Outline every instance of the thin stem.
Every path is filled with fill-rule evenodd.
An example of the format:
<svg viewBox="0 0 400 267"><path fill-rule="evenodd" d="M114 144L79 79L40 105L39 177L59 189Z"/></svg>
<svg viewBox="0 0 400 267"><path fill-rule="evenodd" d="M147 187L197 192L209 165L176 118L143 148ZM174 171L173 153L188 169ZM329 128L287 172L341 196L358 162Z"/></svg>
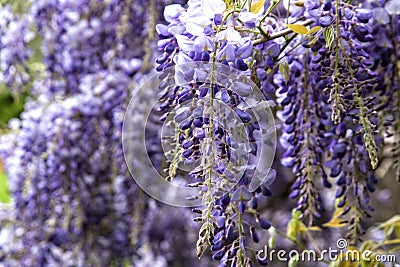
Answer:
<svg viewBox="0 0 400 267"><path fill-rule="evenodd" d="M268 41L274 39L285 36L293 32L290 28L283 30L267 36L264 36L260 38L253 41L254 46L255 45L263 43ZM308 19L303 22L299 23L299 25L307 26L312 24L314 21L310 19Z"/></svg>
<svg viewBox="0 0 400 267"><path fill-rule="evenodd" d="M367 150L371 161L372 168L375 169L378 164L376 154L376 146L375 142L373 138L373 133L371 129L371 124L368 117L365 113L365 107L363 101L362 95L360 91L357 83L355 80L355 76L354 71L351 65L351 61L349 56L347 55L343 45L341 44L342 49L345 56L345 58L349 72L355 91L355 96L358 106L360 110L359 114L362 124L363 128L365 132L363 137L368 139L369 144L364 141Z"/></svg>
<svg viewBox="0 0 400 267"><path fill-rule="evenodd" d="M334 105L332 105L332 116L334 115L333 114L337 114L338 117L332 118L333 122L339 122L340 117L334 109L339 109L338 105L339 103L339 52L339 41L340 43L339 21L340 19L338 9L339 11L339 0L336 0L336 21L335 25L336 35L335 61L335 73L334 75L336 79L334 82L335 84L334 88L335 88L334 94L335 94L334 98L335 100Z"/></svg>
<svg viewBox="0 0 400 267"><path fill-rule="evenodd" d="M303 44L304 40L303 40L297 44L293 47L286 53L282 56L278 58L278 61L277 59L276 63L283 59L284 58L288 55L298 47Z"/></svg>
<svg viewBox="0 0 400 267"><path fill-rule="evenodd" d="M376 251L379 248L383 246L391 245L395 245L400 244L400 238L396 238L398 239L387 240L382 242L378 244L377 244L371 248L372 251Z"/></svg>
<svg viewBox="0 0 400 267"><path fill-rule="evenodd" d="M299 34L295 33L287 39L285 43L282 47L280 53L281 54L289 45L295 38L295 37Z"/></svg>
<svg viewBox="0 0 400 267"><path fill-rule="evenodd" d="M239 257L238 262L240 267L241 266L243 258L243 254L242 248L240 242L241 239L243 234L243 231L242 226L243 228L242 221L242 215L239 209L238 217L239 215L238 222L239 239Z"/></svg>
<svg viewBox="0 0 400 267"><path fill-rule="evenodd" d="M210 166L207 174L206 186L207 186L207 203L206 228L206 232L208 236L210 232L210 225L212 205L212 188L213 162L212 158L214 157L214 153L211 153L208 157L208 161L205 163ZM210 94L210 119L209 134L211 143L213 139L214 119L213 111L214 101L214 90L215 78L216 60L218 45L217 41L214 44L214 51L212 57L212 64ZM230 12L224 17L220 26L217 31L218 32L221 30L223 25L228 18L234 12ZM212 147L211 151L214 151Z"/></svg>
<svg viewBox="0 0 400 267"><path fill-rule="evenodd" d="M152 42L155 38L155 30L154 30L156 25L158 13L156 11L156 5L155 0L150 0L149 7L150 12L148 22L148 32L147 37L144 42L145 42L143 47L144 47L145 52L143 60L143 64L141 70L143 73L147 71L148 71L151 66L150 61L151 63L152 53L151 44ZM128 5L128 11L129 9L130 5L126 4Z"/></svg>
<svg viewBox="0 0 400 267"><path fill-rule="evenodd" d="M275 8L281 1L282 0L271 0L270 6L268 8L262 19L260 20L260 24L266 19Z"/></svg>

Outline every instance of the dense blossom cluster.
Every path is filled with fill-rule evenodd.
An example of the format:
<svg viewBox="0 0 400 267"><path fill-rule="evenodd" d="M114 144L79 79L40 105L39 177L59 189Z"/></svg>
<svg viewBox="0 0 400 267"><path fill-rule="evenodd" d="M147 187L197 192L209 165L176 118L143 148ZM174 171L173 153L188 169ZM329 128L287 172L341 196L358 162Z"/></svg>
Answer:
<svg viewBox="0 0 400 267"><path fill-rule="evenodd" d="M130 236L135 220L129 207L133 205L133 198L136 188L127 175L120 143L121 127L123 113L118 112L129 93L130 76L140 67L140 61L127 54L126 61L137 65L126 69L111 69L113 61L109 54L117 53L117 46L124 47L125 43L116 39L117 27L122 24L121 17L124 10L114 9L123 7L117 3L98 3L92 7L86 1L70 3L35 1L31 7L39 33L44 37L42 48L45 67L44 78L35 82L32 92L38 97L37 101L28 102L20 122L14 129L16 135L9 135L10 142L5 141L10 147L5 149L6 167L10 177L10 187L16 206L15 219L20 222L17 227L24 230L22 243L10 248L8 254L20 257L16 259L26 265L52 265L68 262L79 265L121 261L131 258L135 245ZM109 227L109 221L114 221L114 228ZM103 36L109 36L108 41L102 40ZM101 27L102 24L112 28Z"/></svg>
<svg viewBox="0 0 400 267"><path fill-rule="evenodd" d="M169 116L173 115L177 134L174 141L178 148L174 153L182 153L170 163L168 178L173 180L177 163L181 161L188 166L198 161L201 165L189 173L193 186L201 188L200 195L205 208L193 210L200 215L195 220L201 224L197 246L197 253L200 258L210 244L213 252L213 259L221 261L224 266L252 264L253 260L246 253L246 244L259 241L256 228L268 229L271 225L257 210L259 200L271 195L267 185L275 178L275 171L267 169L263 174L265 181L252 194L250 188L256 165L255 159L259 145L255 143L246 149L240 147L241 141L235 136L234 131L245 132L250 143L255 142L263 128L246 105L246 98L252 94L253 88L248 84L251 73L247 64L252 60L253 46L250 36L242 36L234 27L240 25L233 12L226 14L227 5L222 1L189 1L187 10L179 5L172 5L165 8L164 16L169 25L156 25L159 36L158 48L164 52L155 60L159 65L157 70L161 71L176 64L178 68L177 75L163 75L163 80L160 86L160 103L159 110L164 113L160 118L163 122ZM241 176L235 178L237 173L229 166L246 157L250 159ZM226 79L228 67L236 69L238 81ZM243 19L249 21L248 25L252 26L252 21L258 17L250 12L242 12ZM201 61L208 64L193 69L191 63ZM180 86L168 86L172 83ZM237 155L239 149L243 155ZM211 75L206 71L212 69Z"/></svg>
<svg viewBox="0 0 400 267"><path fill-rule="evenodd" d="M15 68L23 66L30 54L27 44L32 37L28 29L35 26L42 39L41 51L43 55L44 70L33 84L31 91L34 99L28 100L20 120L10 121L11 133L3 137L1 150L10 183L10 189L15 206L14 223L9 230L15 233L9 236L8 242L2 242L1 254L8 266L95 266L128 264L142 256L136 251L144 241L141 236L142 217L147 211L147 197L138 198L138 188L128 173L123 155L121 139L124 111L134 83L138 78L134 75L140 70L145 49L141 37L145 37L145 15L157 16L145 10L146 1L34 1L30 7L31 19L14 15L9 7L2 9L2 25L9 26L2 29L1 43L2 69L10 87L16 82L23 82L15 78ZM138 205L138 211L131 208ZM171 218L165 218L167 224Z"/></svg>
<svg viewBox="0 0 400 267"><path fill-rule="evenodd" d="M323 185L328 188L332 186L328 179L327 169L330 169L329 176L336 179L337 189L336 198L340 199L338 206L346 213L352 210L351 215L358 216L361 210L368 217L371 210L369 203L369 192L374 190L374 185L377 181L372 171L378 163L376 142L382 140L376 136L377 123L376 108L381 100L379 96L381 90L378 86L377 74L368 68L374 63L362 44L372 41L367 24L373 16L373 11L346 4L339 1L333 4L329 1L322 5L305 1L304 16L315 20L324 30L324 36L318 35L309 50L310 42L303 42L303 48L297 49L298 55L294 53L288 58L290 76L285 80L282 74L277 74L274 81L282 85L278 92L284 110L280 114L285 125L281 144L288 149L282 160L283 165L293 168L293 173L298 176L293 186L292 198L299 198L298 209L305 210L304 215L313 215L320 217L323 206L314 177L321 177ZM350 229L361 233L360 226L351 224ZM361 219L356 219L354 224L360 224ZM353 186L353 190L347 189Z"/></svg>
<svg viewBox="0 0 400 267"><path fill-rule="evenodd" d="M271 0L269 4L259 5L255 1L250 5L240 1L228 4L222 1L190 1L187 8L177 5L166 6L164 14L169 26L157 25L159 49L163 52L156 60L160 71L175 65L185 64L195 61L218 62L237 69L260 86L267 99L275 99L281 109L277 114L282 123L281 145L286 149L280 162L285 166L291 168L296 178L289 197L298 199L297 207L302 213L302 217L309 217L311 225L322 215L324 207L320 193L321 187L330 188L335 180L337 204L343 218L349 217L349 238L352 242L363 233L364 217L371 217L370 192L374 192L377 179L373 170L378 167L378 155L384 137L379 130L380 124L393 136L398 129L393 121L398 121L397 93L398 75L398 26L397 5L393 2L366 1L360 5L339 1L310 1L286 3L283 10L288 16L280 18L271 15L280 2ZM164 120L171 114L176 114L175 121L182 132L177 144L181 145L182 160L190 165L194 159L204 159L201 149L202 138L207 138L207 132L213 130L215 146L221 148L219 124L209 126L209 120L201 117L198 109L182 108L184 101L207 98L218 99L230 104L237 101L235 93L213 84L201 84L196 79L186 87L176 86L166 90L162 86L160 111L164 112L160 119ZM238 182L239 188L230 192L205 209L211 210L216 229L211 235L206 231L209 218L204 218L204 209L199 220L202 224L199 237L198 248L200 252L209 244L215 253L213 258L221 261L223 266L248 263L234 248L245 251L245 237L240 236L242 227L241 222L225 219L234 216L240 218L248 205L239 201L239 206L230 213L224 209L229 205L231 198L241 192L242 199L250 199L246 189L249 184ZM236 112L243 122L249 124L247 133L251 136L254 124L250 123L250 115L240 110ZM225 167L214 159L218 179L225 179ZM386 30L377 35L377 30L382 28L374 22L385 21ZM390 104L395 114L378 114ZM200 182L208 181L204 173L196 174ZM238 246L230 246L233 239L238 239ZM222 144L228 144L225 148L229 151L229 141L222 139ZM399 152L395 145L393 156L398 157ZM163 77L166 83L173 77ZM385 43L378 42L379 35ZM237 226L238 234L234 234Z"/></svg>
<svg viewBox="0 0 400 267"><path fill-rule="evenodd" d="M394 1L388 1L387 3L379 1L368 3L369 7L373 9L375 13L374 20L365 26L370 30L372 35L376 37L377 42L371 42L366 45L365 49L372 59L374 64L370 67L377 73L378 87L382 100L379 106L375 108L376 111L383 114L379 130L386 133L387 137L395 136L394 141L389 141L389 147L391 147L392 152L390 156L395 158L394 164L396 179L400 182L400 166L399 162L400 150L400 146L399 142L395 137L400 135L398 124L400 113L400 99L399 90L400 78L398 62L399 58L399 37L400 31L398 26L400 22L400 6L398 2Z"/></svg>
<svg viewBox="0 0 400 267"><path fill-rule="evenodd" d="M0 60L1 64L0 67L2 71L0 74L0 82L5 83L15 95L30 81L29 69L27 63L32 52L28 47L28 44L34 39L35 35L29 27L30 23L29 23L32 18L29 14L15 14L9 6L0 9Z"/></svg>
<svg viewBox="0 0 400 267"><path fill-rule="evenodd" d="M140 69L143 50L140 45L141 40L139 32L143 32L143 28L139 22L143 21L144 7L140 4L136 5L129 2L119 1L102 2L78 1L61 4L56 1L36 1L31 9L37 24L38 32L44 37L43 44L44 63L53 76L64 77L68 85L65 94L78 92L80 80L87 74L101 72L106 68L129 77Z"/></svg>
<svg viewBox="0 0 400 267"><path fill-rule="evenodd" d="M400 181L400 5L398 0L364 0L360 1L326 0L285 1L275 0L189 0L186 4L181 1L91 0L68 1L54 0L34 0L29 6L29 12L18 14L10 6L0 7L0 81L16 93L27 85L31 95L19 119L10 120L10 133L1 137L0 152L8 176L14 210L9 223L0 233L8 242L0 241L0 258L8 266L143 266L198 265L241 266L268 265L267 261L256 256L254 248L275 233L268 218L278 224L264 208L274 193L270 186L274 180L282 182L284 175L278 165L288 168L293 177L287 197L295 199L293 216L288 225L289 240L295 239L290 223L297 222L296 233L324 223L327 209L335 209L334 218L347 227L346 238L355 246L366 230L367 218L372 216L371 193L375 191L378 182L376 170L387 157ZM131 122L146 120L146 154L160 174L172 183L181 183L199 191L186 200L203 204L191 211L161 205L144 194L131 178L125 160L122 141L142 134L139 129L129 128L123 132L124 116L131 96L139 98L137 111L149 103L148 92L134 93L137 86L152 77L153 57L158 75L158 100L150 114L132 114ZM128 166L140 167L142 163L138 151L129 151ZM279 132L278 156L272 170L272 158L275 152L275 131ZM32 66L32 55L43 57ZM41 43L39 54L31 43ZM202 261L193 261L195 252ZM271 108L276 116L276 126L273 121ZM323 203L326 199L336 204ZM308 220L307 225L298 220Z"/></svg>

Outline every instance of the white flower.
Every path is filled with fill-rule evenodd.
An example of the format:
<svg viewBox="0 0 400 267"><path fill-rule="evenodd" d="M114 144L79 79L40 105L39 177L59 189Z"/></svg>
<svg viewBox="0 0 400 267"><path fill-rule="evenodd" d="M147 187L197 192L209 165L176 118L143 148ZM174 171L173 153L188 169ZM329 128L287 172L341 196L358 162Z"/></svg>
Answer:
<svg viewBox="0 0 400 267"><path fill-rule="evenodd" d="M186 31L194 36L199 36L204 32L204 28L210 25L211 21L208 16L201 12L191 13L186 13L182 19L186 22Z"/></svg>
<svg viewBox="0 0 400 267"><path fill-rule="evenodd" d="M187 12L190 13L194 13L202 10L202 0L189 0L187 4L188 4Z"/></svg>
<svg viewBox="0 0 400 267"><path fill-rule="evenodd" d="M178 45L181 50L185 52L189 52L193 50L194 41L189 39L187 36L178 34L174 36L175 37L177 41Z"/></svg>
<svg viewBox="0 0 400 267"><path fill-rule="evenodd" d="M215 40L216 42L221 41L227 41L235 43L240 43L240 42L242 38L239 32L237 31L232 27L228 27L227 29L220 32L216 35Z"/></svg>
<svg viewBox="0 0 400 267"><path fill-rule="evenodd" d="M377 8L373 11L375 11L375 13L374 17L377 22L384 25L388 24L390 22L390 18L388 12L383 8Z"/></svg>
<svg viewBox="0 0 400 267"><path fill-rule="evenodd" d="M286 10L290 10L291 15L292 14L296 14L299 11L303 9L303 7L301 7L295 4L295 1L285 0L283 0L282 4L283 6ZM289 2L290 4L290 9L289 6Z"/></svg>
<svg viewBox="0 0 400 267"><path fill-rule="evenodd" d="M239 14L239 19L244 22L252 22L256 23L257 21L257 15L251 12L243 11Z"/></svg>
<svg viewBox="0 0 400 267"><path fill-rule="evenodd" d="M400 15L400 1L398 0L390 0L385 4L385 8L390 15Z"/></svg>
<svg viewBox="0 0 400 267"><path fill-rule="evenodd" d="M226 5L223 0L202 0L202 6L204 13L208 15L210 18L214 18L215 14L221 14L225 11L226 7Z"/></svg>
<svg viewBox="0 0 400 267"><path fill-rule="evenodd" d="M184 11L184 9L181 5L177 4L173 4L165 7L164 12L164 17L167 22L173 22L182 11Z"/></svg>
<svg viewBox="0 0 400 267"><path fill-rule="evenodd" d="M194 42L195 50L198 52L207 51L211 50L212 51L214 47L213 47L214 45L212 41L207 35L203 33L203 34L196 38Z"/></svg>

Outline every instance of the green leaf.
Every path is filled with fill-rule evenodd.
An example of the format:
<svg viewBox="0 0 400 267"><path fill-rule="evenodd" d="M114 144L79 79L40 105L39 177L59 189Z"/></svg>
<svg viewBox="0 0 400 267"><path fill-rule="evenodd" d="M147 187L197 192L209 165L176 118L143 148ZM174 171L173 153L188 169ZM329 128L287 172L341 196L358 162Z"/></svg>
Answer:
<svg viewBox="0 0 400 267"><path fill-rule="evenodd" d="M398 226L396 226L395 229L396 237L399 237L400 239L400 227Z"/></svg>
<svg viewBox="0 0 400 267"><path fill-rule="evenodd" d="M333 215L331 219L327 222L322 225L323 227L334 228L341 228L345 226L346 226L343 219L339 216L343 213L344 209L344 207L338 208L340 207L336 207Z"/></svg>
<svg viewBox="0 0 400 267"><path fill-rule="evenodd" d="M295 255L295 257L291 257L288 264L288 267L296 267L298 263L299 259L299 255Z"/></svg>
<svg viewBox="0 0 400 267"><path fill-rule="evenodd" d="M324 29L324 36L326 43L326 47L329 49L332 45L335 38L335 35L333 27L329 27Z"/></svg>
<svg viewBox="0 0 400 267"><path fill-rule="evenodd" d="M7 125L8 121L12 118L20 116L19 115L21 111L22 113L24 103L23 99L18 99L13 97L6 87L5 84L0 84L0 129L4 126L2 125Z"/></svg>
<svg viewBox="0 0 400 267"><path fill-rule="evenodd" d="M311 35L309 42L308 41L308 46L311 47L318 41L318 38L316 38L312 36Z"/></svg>
<svg viewBox="0 0 400 267"><path fill-rule="evenodd" d="M388 237L392 235L396 228L394 225L390 225L390 226L384 228L385 237L386 236Z"/></svg>
<svg viewBox="0 0 400 267"><path fill-rule="evenodd" d="M259 13L263 6L264 6L265 2L265 0L260 0L260 1L253 3L252 2L251 8L251 12L255 14ZM247 0L249 1L251 0Z"/></svg>
<svg viewBox="0 0 400 267"><path fill-rule="evenodd" d="M372 240L367 240L363 242L360 247L360 251L370 250L374 245L374 241Z"/></svg>
<svg viewBox="0 0 400 267"><path fill-rule="evenodd" d="M299 0L293 3L295 6L303 7L304 5L305 0Z"/></svg>
<svg viewBox="0 0 400 267"><path fill-rule="evenodd" d="M25 13L28 11L31 4L31 1L19 0L1 0L0 2L0 6L10 5L13 11L19 14Z"/></svg>
<svg viewBox="0 0 400 267"><path fill-rule="evenodd" d="M297 24L287 24L287 27L293 31L294 32L300 34L306 34L308 33L308 29L303 25Z"/></svg>
<svg viewBox="0 0 400 267"><path fill-rule="evenodd" d="M268 247L271 248L275 248L276 246L276 239L275 235L271 235L269 239L268 240Z"/></svg>
<svg viewBox="0 0 400 267"><path fill-rule="evenodd" d="M318 33L314 35L310 35L308 44L309 46L310 47L311 47L317 42L319 38L322 33L322 31L318 32Z"/></svg>
<svg viewBox="0 0 400 267"><path fill-rule="evenodd" d="M287 82L289 79L289 66L287 62L285 61L281 63L279 67L279 70L284 77L285 82Z"/></svg>
<svg viewBox="0 0 400 267"><path fill-rule="evenodd" d="M295 240L297 239L297 235L301 233L301 221L299 220L299 216L302 214L298 211L293 209L292 213L292 217L289 221L287 227L287 235L290 239Z"/></svg>
<svg viewBox="0 0 400 267"><path fill-rule="evenodd" d="M309 35L318 31L318 29L319 31L321 27L320 26L316 26L314 27L307 32L307 35Z"/></svg>
<svg viewBox="0 0 400 267"><path fill-rule="evenodd" d="M0 202L5 203L10 203L11 199L10 200L10 195L8 185L8 180L6 175L0 170Z"/></svg>
<svg viewBox="0 0 400 267"><path fill-rule="evenodd" d="M383 228L388 227L392 225L396 225L400 226L400 215L396 215L386 221L381 223L382 224L378 225L378 228Z"/></svg>

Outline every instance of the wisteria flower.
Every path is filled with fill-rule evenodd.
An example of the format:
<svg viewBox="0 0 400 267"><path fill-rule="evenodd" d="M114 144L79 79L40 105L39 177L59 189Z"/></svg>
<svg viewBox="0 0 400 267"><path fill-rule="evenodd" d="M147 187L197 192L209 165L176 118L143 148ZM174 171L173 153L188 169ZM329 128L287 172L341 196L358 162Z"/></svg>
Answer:
<svg viewBox="0 0 400 267"><path fill-rule="evenodd" d="M385 8L387 12L391 15L400 15L400 2L396 0L391 0L386 3L384 8Z"/></svg>
<svg viewBox="0 0 400 267"><path fill-rule="evenodd" d="M240 43L242 36L241 38L241 34L232 27L228 27L228 28L216 34L215 39L216 42L227 41L233 43Z"/></svg>
<svg viewBox="0 0 400 267"><path fill-rule="evenodd" d="M201 35L204 31L206 27L211 25L211 21L210 19L205 13L197 11L196 13L190 13L188 12L184 14L181 18L181 19L185 24L186 22L186 31L192 35L197 36Z"/></svg>
<svg viewBox="0 0 400 267"><path fill-rule="evenodd" d="M245 26L251 29L255 28L257 23L259 20L259 16L258 16L252 12L245 11L241 11L239 15L239 19L243 22Z"/></svg>
<svg viewBox="0 0 400 267"><path fill-rule="evenodd" d="M217 14L222 14L226 9L226 5L224 1L222 0L202 0L202 6L201 4L204 13L208 15L209 18L215 18L213 17Z"/></svg>
<svg viewBox="0 0 400 267"><path fill-rule="evenodd" d="M173 4L165 7L164 12L164 17L167 22L172 22L178 19L178 18L185 9L180 5L178 4Z"/></svg>

